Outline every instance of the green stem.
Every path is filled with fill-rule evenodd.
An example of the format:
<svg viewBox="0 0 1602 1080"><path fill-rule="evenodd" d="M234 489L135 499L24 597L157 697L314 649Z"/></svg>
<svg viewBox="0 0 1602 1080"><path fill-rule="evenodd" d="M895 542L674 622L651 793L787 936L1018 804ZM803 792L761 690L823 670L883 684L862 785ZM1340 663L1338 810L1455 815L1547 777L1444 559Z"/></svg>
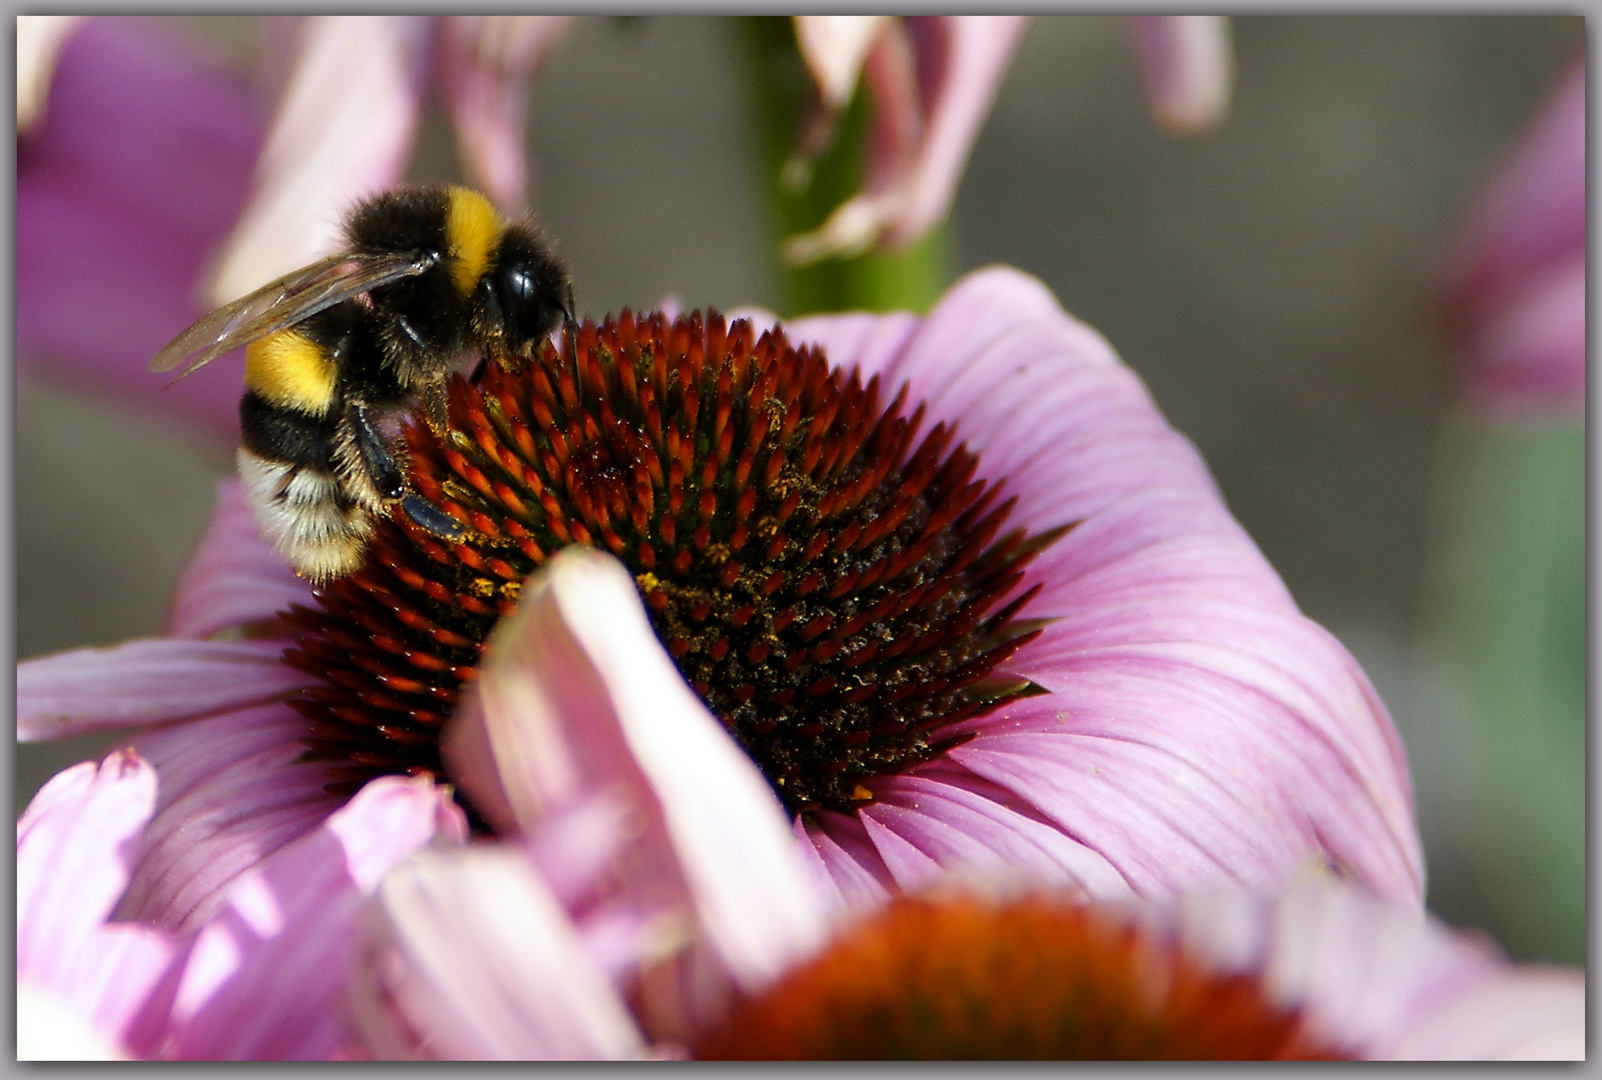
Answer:
<svg viewBox="0 0 1602 1080"><path fill-rule="evenodd" d="M860 86L840 122L831 146L817 159L805 186L793 187L783 182L784 167L796 149L812 92L810 79L795 43L791 20L783 17L744 17L733 20L736 51L743 59L757 131L758 188L765 198L781 314L787 317L816 312L853 310L926 312L954 278L955 252L948 224L944 223L914 244L897 251L872 251L850 258L830 258L805 267L789 267L778 255L779 245L786 237L814 230L841 204L861 189L865 163L864 149L871 109Z"/></svg>

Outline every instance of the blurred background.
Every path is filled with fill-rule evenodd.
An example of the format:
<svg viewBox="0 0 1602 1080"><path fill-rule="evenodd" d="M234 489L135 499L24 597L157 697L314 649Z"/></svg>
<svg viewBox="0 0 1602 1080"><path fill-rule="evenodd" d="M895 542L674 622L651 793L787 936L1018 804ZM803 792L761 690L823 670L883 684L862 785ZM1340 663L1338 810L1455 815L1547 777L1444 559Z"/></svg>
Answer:
<svg viewBox="0 0 1602 1080"><path fill-rule="evenodd" d="M1284 577L1303 609L1346 642L1381 690L1410 749L1430 872L1428 904L1451 923L1487 928L1517 957L1584 963L1583 655L1564 737L1579 749L1565 763L1582 788L1496 843L1463 823L1500 813L1463 773L1461 711L1431 673L1424 627L1439 450L1459 428L1447 351L1430 311L1446 251L1468 200L1565 64L1584 49L1582 18L1261 17L1232 20L1238 77L1231 112L1216 136L1201 142L1171 142L1150 123L1125 20L1076 16L1033 19L976 144L955 204L951 226L960 270L1005 261L1042 278L1069 311L1098 328L1145 381L1171 422L1201 448L1230 506ZM588 314L655 305L670 293L687 306L780 305L745 85L727 19L662 17L580 20L537 80L529 116L537 211L573 265L579 307ZM172 581L209 517L216 479L232 470L232 451L56 385L24 381L17 392L16 648L19 658L155 633ZM242 16L156 19L204 54L254 77L261 27ZM97 752L111 738L18 748L17 809L52 771ZM424 131L415 178L457 178L450 129L435 115ZM1563 851L1532 872L1517 860L1554 835ZM1583 510L1583 465L1557 494ZM1572 598L1583 649L1584 592ZM1538 769L1520 782L1552 787Z"/></svg>

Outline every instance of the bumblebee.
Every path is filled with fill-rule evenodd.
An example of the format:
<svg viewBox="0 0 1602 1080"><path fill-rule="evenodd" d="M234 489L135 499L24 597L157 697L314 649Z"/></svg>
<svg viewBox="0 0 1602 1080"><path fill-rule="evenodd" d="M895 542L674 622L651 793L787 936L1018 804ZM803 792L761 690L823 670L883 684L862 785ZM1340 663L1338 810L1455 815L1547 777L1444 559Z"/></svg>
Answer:
<svg viewBox="0 0 1602 1080"><path fill-rule="evenodd" d="M372 518L398 503L415 522L447 540L459 540L468 530L438 508L408 490L397 452L384 433L385 420L420 402L427 422L442 434L446 425L446 379L470 355L513 369L530 360L541 342L560 325L574 325L569 272L530 222L507 222L484 196L463 187L431 185L399 188L363 202L346 218L345 249L286 276L201 318L156 354L149 369L164 372L190 360L180 378L225 353L246 345L245 393L241 401L240 474L260 527L299 574L320 583L358 568L373 528Z"/></svg>

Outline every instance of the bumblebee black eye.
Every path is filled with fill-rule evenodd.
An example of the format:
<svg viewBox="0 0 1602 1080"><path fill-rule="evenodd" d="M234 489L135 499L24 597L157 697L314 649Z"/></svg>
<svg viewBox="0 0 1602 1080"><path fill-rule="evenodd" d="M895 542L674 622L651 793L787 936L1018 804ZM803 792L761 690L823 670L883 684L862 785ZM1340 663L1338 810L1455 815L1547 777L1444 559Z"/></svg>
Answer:
<svg viewBox="0 0 1602 1080"><path fill-rule="evenodd" d="M560 314L560 301L552 297L528 264L503 265L497 272L497 295L506 323L507 336L514 347L541 338L555 326Z"/></svg>
<svg viewBox="0 0 1602 1080"><path fill-rule="evenodd" d="M521 226L508 228L502 239L490 280L491 297L501 310L492 316L499 321L504 330L506 346L516 353L528 357L532 347L560 324L572 306L570 278L565 264L548 250L536 232Z"/></svg>

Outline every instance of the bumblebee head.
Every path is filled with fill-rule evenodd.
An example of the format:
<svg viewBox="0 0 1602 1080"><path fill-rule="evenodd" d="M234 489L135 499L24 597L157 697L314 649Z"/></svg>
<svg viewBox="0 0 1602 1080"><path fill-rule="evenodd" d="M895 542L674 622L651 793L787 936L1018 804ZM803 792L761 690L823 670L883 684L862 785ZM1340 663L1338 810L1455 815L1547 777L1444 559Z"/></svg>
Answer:
<svg viewBox="0 0 1602 1080"><path fill-rule="evenodd" d="M573 305L570 279L566 266L552 254L532 231L518 227L507 228L502 239L493 268L487 278L492 310L498 309L504 343L508 352L523 359L529 359L541 340L565 320L571 322Z"/></svg>

